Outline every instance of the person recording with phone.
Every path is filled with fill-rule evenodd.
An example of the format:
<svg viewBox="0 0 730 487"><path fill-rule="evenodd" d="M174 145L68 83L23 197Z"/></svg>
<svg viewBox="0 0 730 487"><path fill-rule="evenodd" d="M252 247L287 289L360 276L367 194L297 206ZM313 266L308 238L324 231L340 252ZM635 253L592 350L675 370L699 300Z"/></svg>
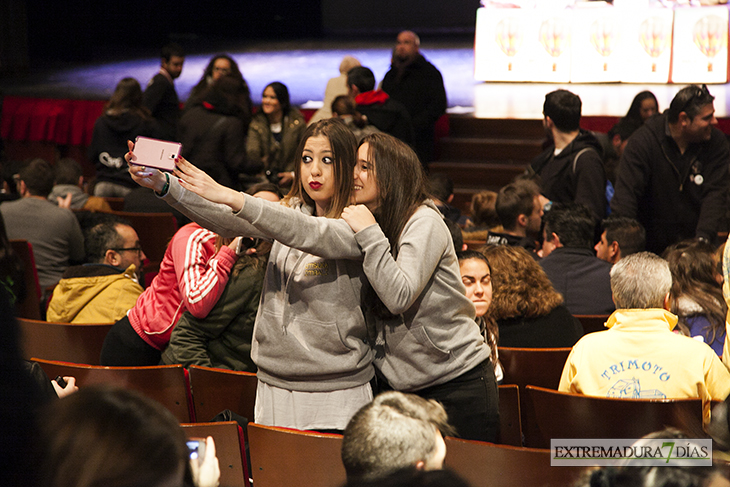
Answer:
<svg viewBox="0 0 730 487"><path fill-rule="evenodd" d="M89 487L103 485L107 487L145 486L150 487L178 486L217 487L220 477L220 469L213 438L199 439L195 454L191 454L185 434L175 417L158 403L134 391L103 385L87 387L67 398L50 405L41 415L39 421L41 453L35 467L39 480L38 485L49 487Z"/></svg>

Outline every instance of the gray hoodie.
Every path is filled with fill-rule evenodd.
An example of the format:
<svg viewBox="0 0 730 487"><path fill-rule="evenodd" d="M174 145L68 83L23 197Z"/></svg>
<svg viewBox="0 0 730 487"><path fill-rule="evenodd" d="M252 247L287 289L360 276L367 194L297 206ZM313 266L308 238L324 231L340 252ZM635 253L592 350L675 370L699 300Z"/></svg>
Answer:
<svg viewBox="0 0 730 487"><path fill-rule="evenodd" d="M367 286L360 261L344 259L336 260L326 256L321 257L290 247L278 240L273 243L264 279L263 290L254 328L251 355L258 368L258 378L268 384L289 390L313 392L322 392L353 388L367 383L373 376L373 351L368 342L365 316L362 307L363 286ZM170 190L163 199L200 224L224 236L244 235L258 237L274 237L233 214L228 207L213 204L180 187L175 178L171 178ZM270 202L272 220L278 221L277 214L291 215L305 222L329 220L325 218L313 218L311 208L305 205L295 204L294 209ZM247 208L263 200L251 197L247 202Z"/></svg>
<svg viewBox="0 0 730 487"><path fill-rule="evenodd" d="M355 234L343 220L313 218L305 213L245 195L245 205L236 216L227 207L215 205L184 190L172 179L166 200L203 226L219 233L227 228L235 228L276 239L283 244L326 259L337 259L339 273L340 259L353 260L347 268L354 280L363 271L379 297L396 318L388 321L377 320L367 313L368 321L374 320L377 333L375 364L396 390L414 391L444 383L461 375L489 358L490 351L474 321L475 311L472 302L466 297L450 234L433 202L426 201L408 221L399 240L398 260L392 258L389 242L378 225L372 225ZM343 308L348 303L340 303L332 308L333 316L353 311ZM276 286L282 287L284 283L279 281ZM246 226L244 219L254 226Z"/></svg>

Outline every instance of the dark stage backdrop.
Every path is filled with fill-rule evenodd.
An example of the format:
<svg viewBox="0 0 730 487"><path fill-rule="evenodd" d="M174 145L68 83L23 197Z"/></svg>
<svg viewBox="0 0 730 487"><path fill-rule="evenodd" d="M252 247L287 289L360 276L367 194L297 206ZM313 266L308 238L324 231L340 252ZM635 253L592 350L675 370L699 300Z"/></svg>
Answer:
<svg viewBox="0 0 730 487"><path fill-rule="evenodd" d="M330 34L392 34L404 29L410 29L420 33L434 34L441 33L471 33L475 30L476 11L480 4L479 0L459 0L453 1L433 0L321 0L323 31Z"/></svg>

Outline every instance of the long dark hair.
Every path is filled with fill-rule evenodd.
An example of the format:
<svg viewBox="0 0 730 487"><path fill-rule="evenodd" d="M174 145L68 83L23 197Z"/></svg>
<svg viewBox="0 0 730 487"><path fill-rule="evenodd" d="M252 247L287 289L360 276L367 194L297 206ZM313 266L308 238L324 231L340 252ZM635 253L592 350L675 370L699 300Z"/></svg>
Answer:
<svg viewBox="0 0 730 487"><path fill-rule="evenodd" d="M328 211L324 216L331 218L339 218L344 208L349 204L352 191L356 149L356 139L344 122L336 118L321 120L309 126L303 134L295 154L295 173L294 182L289 193L285 196L283 201L288 202L296 197L311 206L315 206L314 202L305 191L301 178L301 161L303 152L308 139L312 137L323 136L329 140L334 159L333 170L335 181L335 192Z"/></svg>
<svg viewBox="0 0 730 487"><path fill-rule="evenodd" d="M373 214L390 243L392 255L397 256L397 246L400 235L407 222L423 202L428 198L425 175L421 164L416 154L407 144L392 136L382 133L375 133L367 136L361 141L360 146L368 143L368 160L373 166L379 194L379 203Z"/></svg>
<svg viewBox="0 0 730 487"><path fill-rule="evenodd" d="M635 96L627 113L626 118L632 119L637 121L641 124L645 123L640 112L642 102L647 99L653 99L656 105L658 111L658 102L656 96L650 91L642 91Z"/></svg>
<svg viewBox="0 0 730 487"><path fill-rule="evenodd" d="M489 346L491 351L490 356L495 365L498 360L497 351L499 336L499 328L493 316L488 313L481 317L477 317L477 324L479 324L486 341ZM456 251L456 253L460 268L463 261L474 259L484 262L489 270L492 281L492 293L494 293L494 284L491 266L486 256L481 252L473 250Z"/></svg>
<svg viewBox="0 0 730 487"><path fill-rule="evenodd" d="M240 83L242 91L244 91L250 102L250 90L248 85L242 74L236 61L228 54L221 53L213 57L207 65L201 78L191 91L191 97L195 94L201 93L211 82L215 62L220 59L225 59L230 63L231 69L230 76Z"/></svg>
<svg viewBox="0 0 730 487"><path fill-rule="evenodd" d="M127 77L119 81L115 88L114 92L105 107L105 114L112 117L118 116L125 112L130 111L145 119L151 118L151 113L143 103L143 96L140 84L135 78Z"/></svg>
<svg viewBox="0 0 730 487"><path fill-rule="evenodd" d="M283 116L287 116L291 110L291 107L289 91L286 85L278 81L274 81L266 86L263 91L270 87L272 88L280 105L282 110Z"/></svg>
<svg viewBox="0 0 730 487"><path fill-rule="evenodd" d="M664 259L668 261L672 276L671 299L671 312L678 316L683 333L688 334L685 319L693 314L700 314L706 317L710 323L709 327L702 331L707 344L711 343L715 340L718 333L722 333L725 327L725 317L727 313L727 306L722 295L722 287L715 278L716 266L713 257L714 248L709 244L692 241L686 241L673 245L666 249L663 255ZM699 305L703 309L698 313L683 313L679 306L678 300L683 296L687 297Z"/></svg>

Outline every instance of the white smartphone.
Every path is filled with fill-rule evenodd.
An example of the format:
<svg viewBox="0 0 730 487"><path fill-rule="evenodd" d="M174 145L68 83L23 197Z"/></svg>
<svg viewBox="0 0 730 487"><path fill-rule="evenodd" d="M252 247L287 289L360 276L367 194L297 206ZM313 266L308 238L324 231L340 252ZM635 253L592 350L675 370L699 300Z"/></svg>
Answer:
<svg viewBox="0 0 730 487"><path fill-rule="evenodd" d="M186 443L189 451L189 458L192 460L198 460L199 463L202 463L205 455L206 442L206 438L197 438L193 437L188 439Z"/></svg>
<svg viewBox="0 0 730 487"><path fill-rule="evenodd" d="M132 157L129 163L145 166L153 167L170 172L174 170L175 166L175 159L181 154L182 144L175 142L166 141L140 136L136 138Z"/></svg>

